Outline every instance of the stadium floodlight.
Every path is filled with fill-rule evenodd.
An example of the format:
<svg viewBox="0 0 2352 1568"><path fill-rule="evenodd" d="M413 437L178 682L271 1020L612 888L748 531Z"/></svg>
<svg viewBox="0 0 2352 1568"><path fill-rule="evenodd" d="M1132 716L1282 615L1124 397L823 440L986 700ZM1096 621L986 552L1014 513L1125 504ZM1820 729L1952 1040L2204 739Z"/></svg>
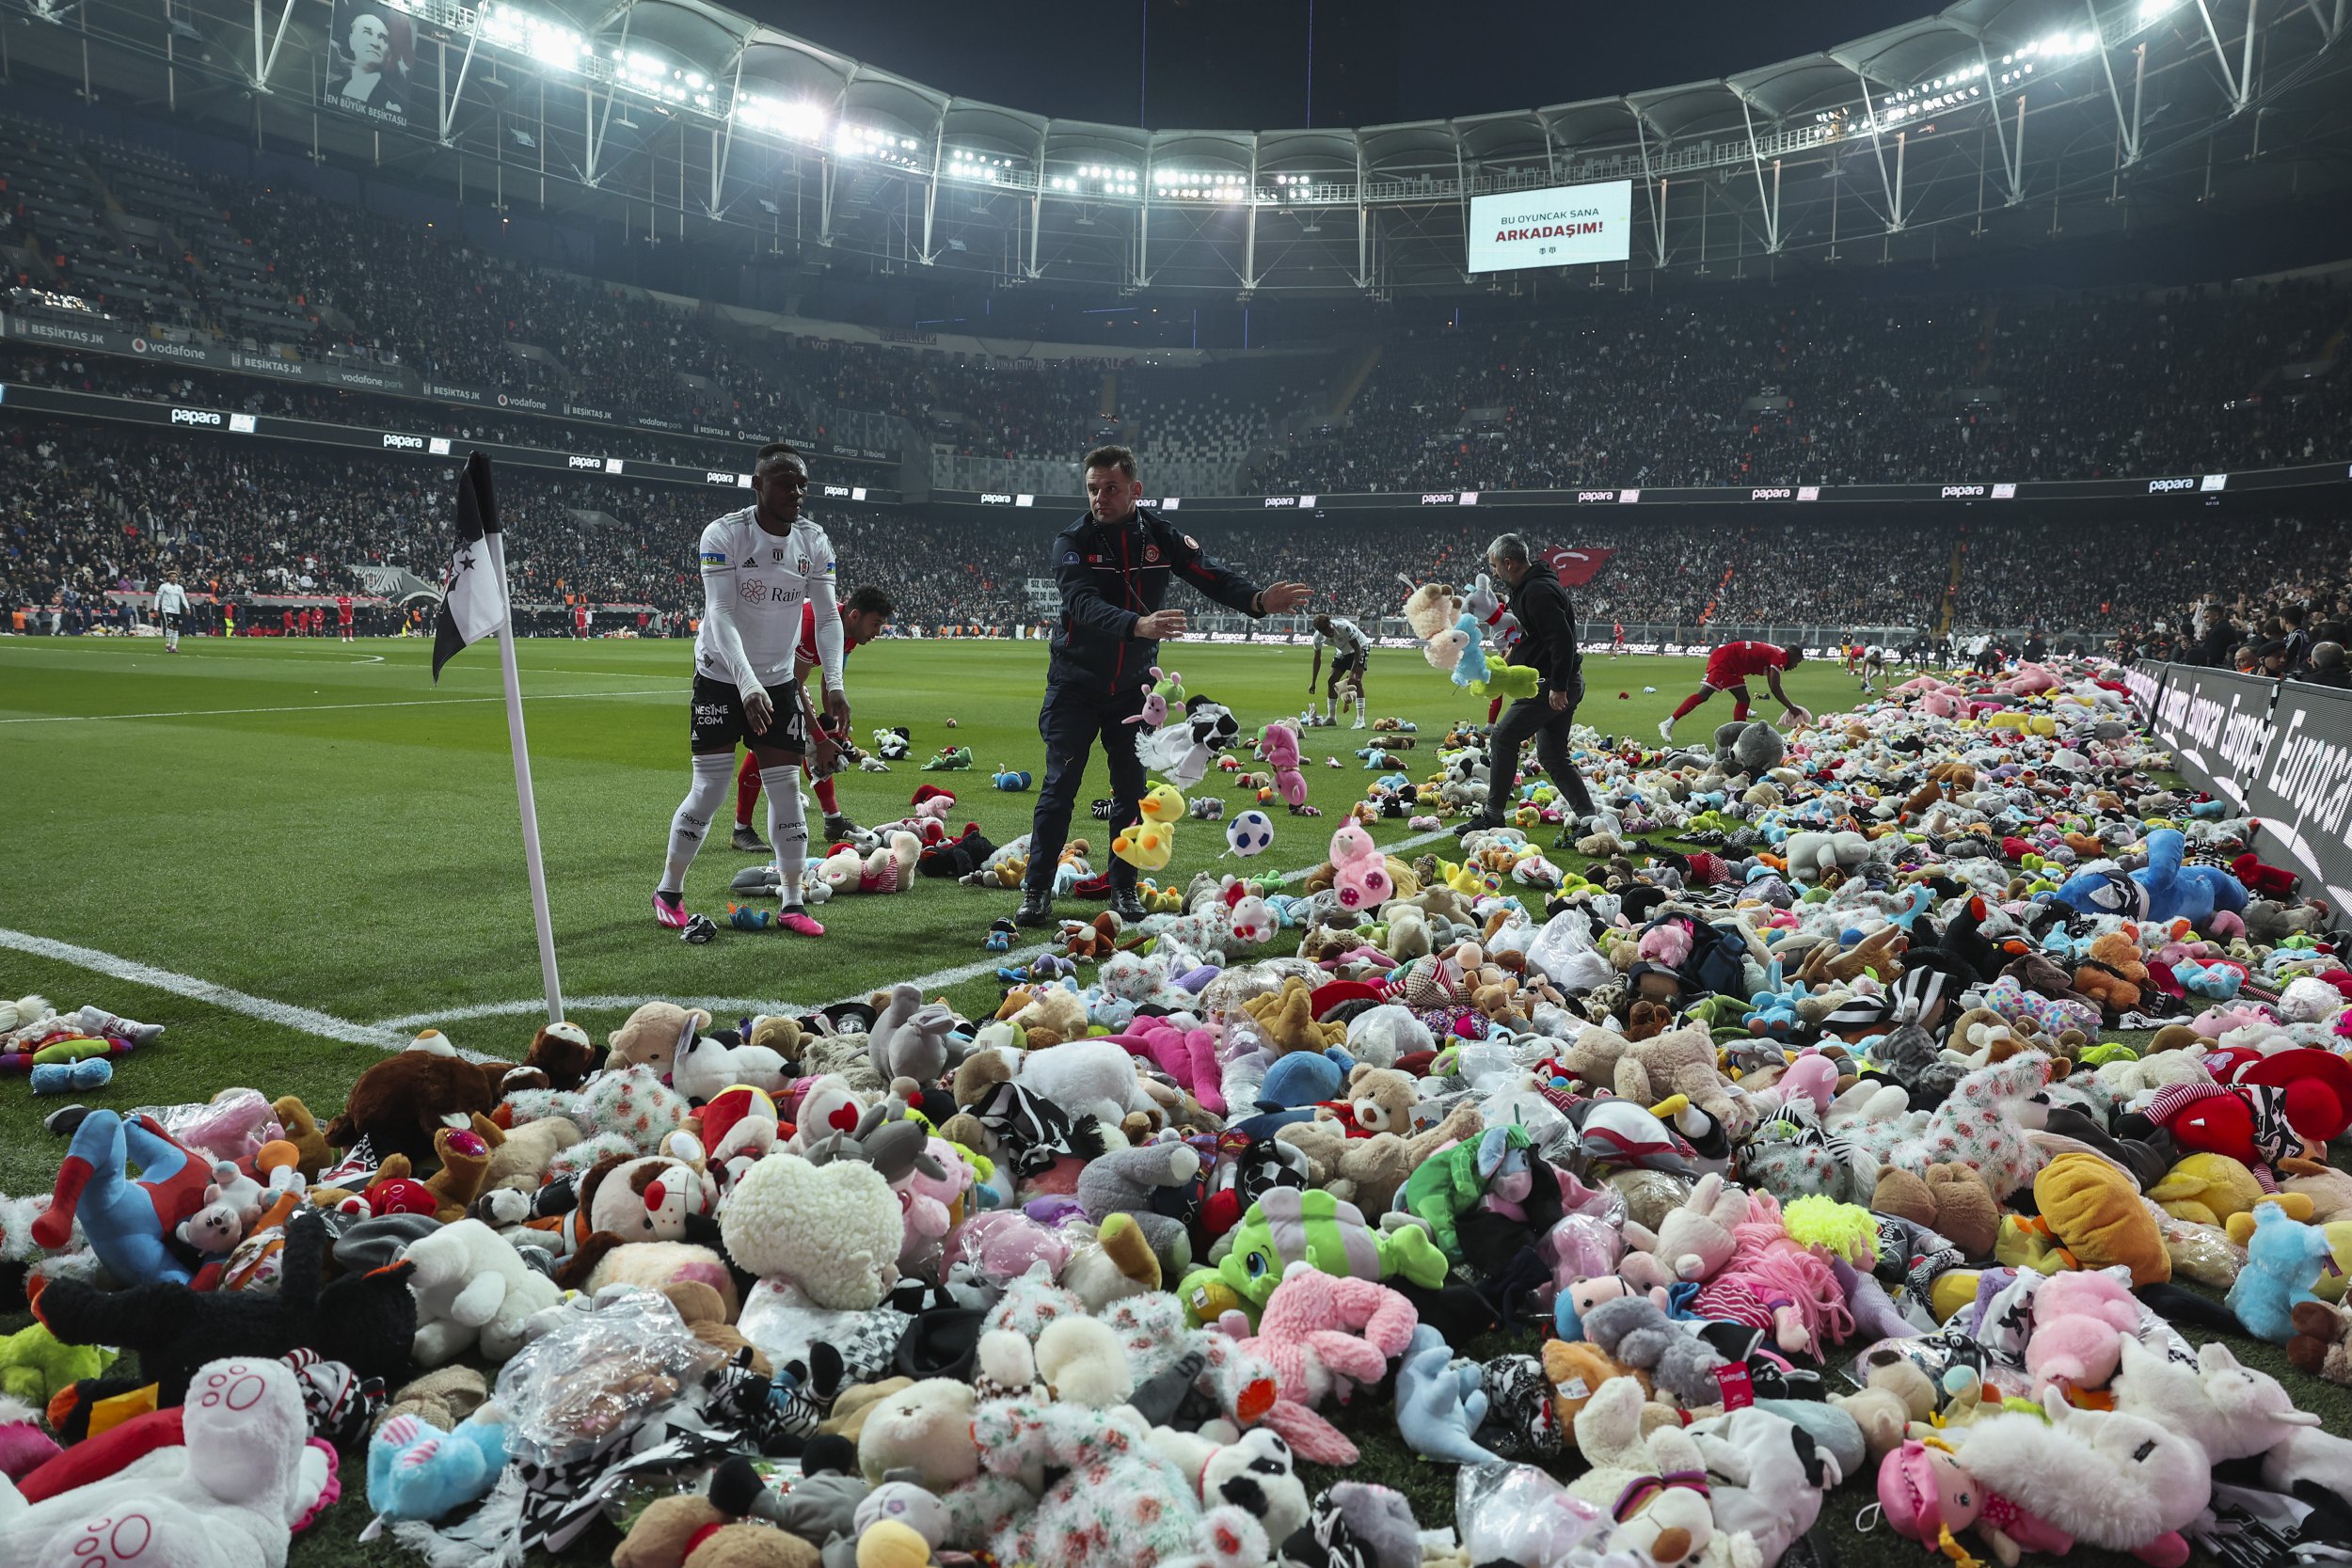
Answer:
<svg viewBox="0 0 2352 1568"><path fill-rule="evenodd" d="M731 113L747 126L810 144L822 144L827 129L827 112L821 105L806 101L787 102L759 95L744 95L737 98Z"/></svg>
<svg viewBox="0 0 2352 1568"><path fill-rule="evenodd" d="M2137 14L2138 24L2144 26L2159 20L2177 8L2179 0L2141 0Z"/></svg>

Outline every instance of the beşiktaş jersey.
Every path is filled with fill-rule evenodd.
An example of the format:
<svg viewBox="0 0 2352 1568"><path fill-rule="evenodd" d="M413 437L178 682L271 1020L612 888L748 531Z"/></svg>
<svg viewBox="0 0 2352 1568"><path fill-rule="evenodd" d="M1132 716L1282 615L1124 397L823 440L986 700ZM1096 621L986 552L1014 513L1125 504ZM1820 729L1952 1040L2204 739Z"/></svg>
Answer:
<svg viewBox="0 0 2352 1568"><path fill-rule="evenodd" d="M159 615L181 615L186 612L187 601L184 590L175 582L165 582L157 589L154 604L155 612Z"/></svg>
<svg viewBox="0 0 2352 1568"><path fill-rule="evenodd" d="M794 677L803 603L814 602L826 688L839 687L841 659L834 548L822 528L803 515L785 536L768 532L755 522L755 508L748 507L712 521L702 532L699 553L706 595L706 613L696 637L695 666L698 673L739 686L779 684ZM827 626L836 629L830 641L821 634Z"/></svg>
<svg viewBox="0 0 2352 1568"><path fill-rule="evenodd" d="M1328 641L1335 646L1337 657L1358 657L1369 652L1371 641L1353 621L1343 617L1332 617ZM1327 635L1318 628L1311 648L1319 653L1327 644Z"/></svg>

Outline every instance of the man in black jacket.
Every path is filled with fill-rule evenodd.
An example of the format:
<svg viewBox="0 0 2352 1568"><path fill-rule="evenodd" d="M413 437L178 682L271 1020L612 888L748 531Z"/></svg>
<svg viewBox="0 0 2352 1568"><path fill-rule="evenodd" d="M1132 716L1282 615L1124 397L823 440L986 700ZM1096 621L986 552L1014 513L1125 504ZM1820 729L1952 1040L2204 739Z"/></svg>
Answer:
<svg viewBox="0 0 2352 1568"><path fill-rule="evenodd" d="M1053 541L1063 613L1053 631L1049 670L1040 725L1047 754L1033 817L1023 901L1014 918L1021 927L1045 926L1052 918L1052 883L1090 752L1099 736L1109 771L1116 828L1137 821L1147 779L1136 748L1141 727L1128 721L1141 712L1162 638L1182 634L1187 622L1184 610L1161 609L1171 579L1181 579L1217 603L1253 617L1287 612L1311 597L1307 585L1281 581L1262 589L1205 556L1195 540L1137 504L1142 490L1131 450L1106 445L1089 453L1084 463L1089 512ZM1108 866L1114 911L1130 923L1143 919L1136 866L1111 856Z"/></svg>
<svg viewBox="0 0 2352 1568"><path fill-rule="evenodd" d="M1515 533L1499 536L1488 547L1487 562L1492 575L1509 587L1508 606L1522 632L1506 663L1534 668L1540 675L1537 695L1511 703L1495 724L1489 741L1489 795L1485 812L1459 826L1457 835L1502 825L1512 797L1520 749L1533 735L1542 767L1577 814L1572 829L1597 815L1587 787L1569 757L1567 740L1583 688L1574 612L1562 584L1549 565L1533 558L1524 538Z"/></svg>

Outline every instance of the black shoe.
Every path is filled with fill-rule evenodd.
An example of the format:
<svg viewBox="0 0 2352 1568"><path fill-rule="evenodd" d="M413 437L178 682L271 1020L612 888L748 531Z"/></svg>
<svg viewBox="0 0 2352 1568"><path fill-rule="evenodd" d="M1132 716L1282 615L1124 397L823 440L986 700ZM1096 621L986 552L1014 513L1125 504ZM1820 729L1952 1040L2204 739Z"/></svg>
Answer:
<svg viewBox="0 0 2352 1568"><path fill-rule="evenodd" d="M739 824L732 830L731 847L737 851L765 854L772 853L772 847L761 840L755 829L748 825Z"/></svg>
<svg viewBox="0 0 2352 1568"><path fill-rule="evenodd" d="M1115 891L1111 904L1112 911L1124 925L1132 926L1138 924L1147 918L1147 911L1135 888Z"/></svg>
<svg viewBox="0 0 2352 1568"><path fill-rule="evenodd" d="M1022 904L1012 918L1017 926L1025 927L1037 927L1050 925L1053 920L1053 900L1050 892L1025 889Z"/></svg>
<svg viewBox="0 0 2352 1568"><path fill-rule="evenodd" d="M1472 816L1460 823L1454 831L1454 835L1459 840L1478 832L1501 828L1503 824L1500 817Z"/></svg>

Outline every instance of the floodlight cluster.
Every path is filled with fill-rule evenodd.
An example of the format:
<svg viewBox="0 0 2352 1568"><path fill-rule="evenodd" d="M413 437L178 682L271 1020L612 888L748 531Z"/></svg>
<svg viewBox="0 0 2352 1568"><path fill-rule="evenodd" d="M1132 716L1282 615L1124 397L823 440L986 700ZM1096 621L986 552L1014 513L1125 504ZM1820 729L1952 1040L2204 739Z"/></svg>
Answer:
<svg viewBox="0 0 2352 1568"><path fill-rule="evenodd" d="M761 95L748 94L737 97L731 114L746 127L810 144L821 144L826 138L828 113L821 105L807 101L784 101Z"/></svg>
<svg viewBox="0 0 2352 1568"><path fill-rule="evenodd" d="M1311 196L1316 189L1312 176L1303 173L1277 173L1272 177L1278 188L1276 194L1279 198L1291 198Z"/></svg>
<svg viewBox="0 0 2352 1568"><path fill-rule="evenodd" d="M1005 156L955 148L949 151L949 161L942 171L951 176L990 183L1002 183L1011 179L1016 166L1015 160Z"/></svg>
<svg viewBox="0 0 2352 1568"><path fill-rule="evenodd" d="M836 125L833 138L834 151L845 155L861 156L908 168L920 166L914 154L919 143L915 139L888 130L854 124L845 120Z"/></svg>
<svg viewBox="0 0 2352 1568"><path fill-rule="evenodd" d="M1155 170L1153 177L1155 193L1164 198L1178 199L1239 201L1249 196L1248 183L1242 175L1227 172Z"/></svg>
<svg viewBox="0 0 2352 1568"><path fill-rule="evenodd" d="M614 47L610 53L613 80L661 103L693 105L707 111L715 108L707 81L700 72L677 67L645 51Z"/></svg>
<svg viewBox="0 0 2352 1568"><path fill-rule="evenodd" d="M577 70L591 49L583 38L574 29L539 17L512 5L491 5L479 13L478 28L485 41L519 52L544 67L564 71Z"/></svg>
<svg viewBox="0 0 2352 1568"><path fill-rule="evenodd" d="M1078 166L1070 173L1052 177L1047 182L1048 188L1072 193L1091 190L1103 196L1134 197L1139 192L1135 170L1115 166L1089 165Z"/></svg>

